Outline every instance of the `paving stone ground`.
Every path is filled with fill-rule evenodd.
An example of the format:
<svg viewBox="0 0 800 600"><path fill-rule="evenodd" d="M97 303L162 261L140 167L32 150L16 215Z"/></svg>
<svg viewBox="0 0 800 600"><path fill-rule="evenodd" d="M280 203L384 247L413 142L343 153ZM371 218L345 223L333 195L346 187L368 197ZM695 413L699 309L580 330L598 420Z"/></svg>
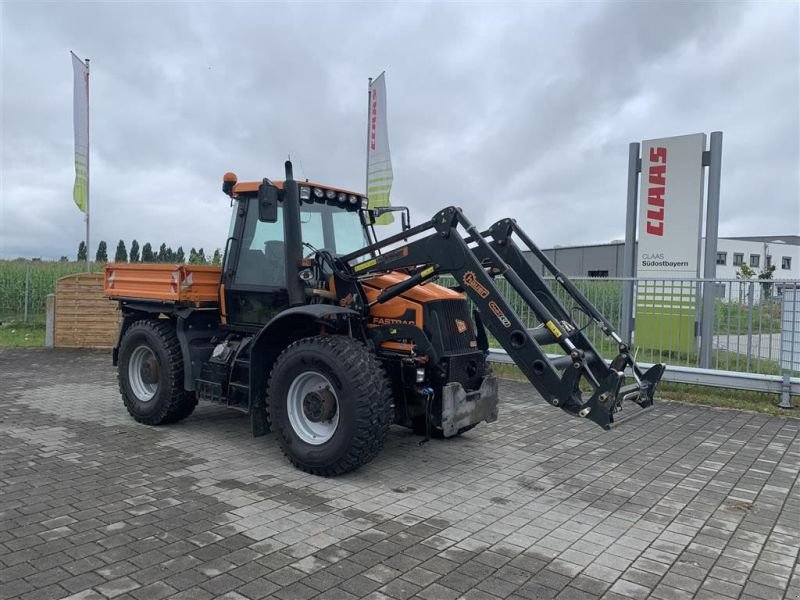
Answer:
<svg viewBox="0 0 800 600"><path fill-rule="evenodd" d="M0 350L0 599L153 600L161 599L423 599L428 600L563 599L800 598L800 495L800 421L668 402L612 433L567 416L537 399L528 385L503 382L500 420L453 440L426 442L399 428L392 430L385 451L369 465L344 477L325 479L298 472L283 458L272 436L252 438L245 415L206 405L181 424L155 429L131 421L120 402L108 353L86 351Z"/></svg>

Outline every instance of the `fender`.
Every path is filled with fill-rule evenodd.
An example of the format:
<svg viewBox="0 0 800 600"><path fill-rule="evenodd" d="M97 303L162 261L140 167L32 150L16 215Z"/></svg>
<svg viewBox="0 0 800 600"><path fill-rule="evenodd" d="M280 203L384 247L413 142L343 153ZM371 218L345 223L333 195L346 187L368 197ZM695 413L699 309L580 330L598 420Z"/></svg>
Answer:
<svg viewBox="0 0 800 600"><path fill-rule="evenodd" d="M210 348L199 348L194 342L211 340L219 331L219 311L215 308L205 308L183 307L161 302L135 301L120 301L119 305L122 313L117 341L112 351L112 365L118 366L119 345L129 326L142 318L151 318L158 319L162 313L172 319L175 325L175 332L179 340L184 367L184 390L195 391L195 379L200 376L202 364L210 354Z"/></svg>
<svg viewBox="0 0 800 600"><path fill-rule="evenodd" d="M309 304L291 308L283 311L267 323L253 338L250 353L250 413L253 436L264 435L269 427L266 417L265 405L265 394L268 374L279 354L292 342L303 337L317 335L322 327L337 330L344 329L344 321L360 316L358 312L348 308L326 304ZM359 334L362 328L358 326Z"/></svg>

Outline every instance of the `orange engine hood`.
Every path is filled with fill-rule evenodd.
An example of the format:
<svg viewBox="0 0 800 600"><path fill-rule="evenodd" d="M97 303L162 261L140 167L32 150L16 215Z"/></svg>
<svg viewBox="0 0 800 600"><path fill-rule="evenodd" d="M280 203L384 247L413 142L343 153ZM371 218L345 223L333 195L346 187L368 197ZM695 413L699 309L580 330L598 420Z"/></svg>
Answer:
<svg viewBox="0 0 800 600"><path fill-rule="evenodd" d="M458 299L465 299L464 295L448 288L432 283L425 283L414 287L401 294L402 297L417 303L424 303L437 300ZM363 282L364 288L371 302L373 299L371 291L375 291L375 296L384 289L392 286L409 278L409 276L398 272L393 272L376 277Z"/></svg>

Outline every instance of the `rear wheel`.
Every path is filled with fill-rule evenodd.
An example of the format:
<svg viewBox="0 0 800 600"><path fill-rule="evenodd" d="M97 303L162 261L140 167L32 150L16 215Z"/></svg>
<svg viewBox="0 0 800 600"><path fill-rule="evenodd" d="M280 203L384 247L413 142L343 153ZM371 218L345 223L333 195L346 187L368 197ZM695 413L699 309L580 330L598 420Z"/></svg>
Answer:
<svg viewBox="0 0 800 600"><path fill-rule="evenodd" d="M290 345L278 358L272 371L268 388L268 405L272 428L284 453L294 465L309 473L328 476L349 472L370 461L382 448L393 418L392 397L385 373L373 354L361 342L345 336L333 335L304 338Z"/></svg>
<svg viewBox="0 0 800 600"><path fill-rule="evenodd" d="M123 401L130 415L139 422L150 425L158 425L177 422L191 414L197 403L195 395L184 390L184 379L183 362L180 345L171 322L166 320L142 320L134 323L128 328L120 343L118 366L118 380Z"/></svg>

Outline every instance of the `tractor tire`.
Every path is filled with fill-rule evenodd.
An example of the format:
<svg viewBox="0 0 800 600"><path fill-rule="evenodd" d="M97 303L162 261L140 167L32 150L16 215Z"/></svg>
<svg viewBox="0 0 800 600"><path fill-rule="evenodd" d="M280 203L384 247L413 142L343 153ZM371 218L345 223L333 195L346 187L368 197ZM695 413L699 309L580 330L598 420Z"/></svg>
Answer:
<svg viewBox="0 0 800 600"><path fill-rule="evenodd" d="M298 468L312 474L324 476L336 476L354 470L372 460L382 449L394 416L391 391L383 368L364 344L352 338L339 335L327 335L300 339L287 347L277 359L271 373L268 387L267 402L270 421L284 455Z"/></svg>
<svg viewBox="0 0 800 600"><path fill-rule="evenodd" d="M184 390L184 370L180 344L170 321L146 319L135 322L127 329L120 343L118 362L118 382L123 401L130 415L138 422L149 425L160 425L174 423L189 416L197 404L195 394Z"/></svg>

